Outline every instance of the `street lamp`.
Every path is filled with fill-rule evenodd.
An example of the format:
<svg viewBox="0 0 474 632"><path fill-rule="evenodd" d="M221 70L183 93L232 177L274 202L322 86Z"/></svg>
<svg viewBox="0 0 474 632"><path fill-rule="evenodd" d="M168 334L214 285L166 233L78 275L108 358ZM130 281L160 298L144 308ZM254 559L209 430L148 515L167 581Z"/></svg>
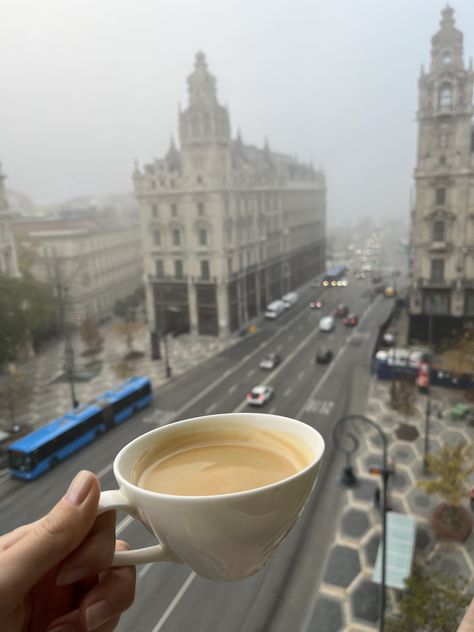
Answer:
<svg viewBox="0 0 474 632"><path fill-rule="evenodd" d="M351 422L362 422L371 426L376 430L382 440L383 458L382 467L379 472L382 480L382 535L381 550L382 554L381 567L381 577L379 603L379 631L384 632L384 624L386 601L386 524L387 502L387 489L388 479L391 472L388 466L387 457L387 437L377 423L367 417L355 414L345 416L338 420L333 429L333 440L336 448L346 455L346 464L337 483L347 488L352 488L360 484L352 469L351 456L359 447L359 441L356 427Z"/></svg>

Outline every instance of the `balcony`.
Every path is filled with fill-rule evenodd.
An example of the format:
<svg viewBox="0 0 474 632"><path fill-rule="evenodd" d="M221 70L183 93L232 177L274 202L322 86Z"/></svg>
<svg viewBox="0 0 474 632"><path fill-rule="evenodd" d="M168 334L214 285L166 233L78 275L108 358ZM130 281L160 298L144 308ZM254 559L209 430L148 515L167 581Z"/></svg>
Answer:
<svg viewBox="0 0 474 632"><path fill-rule="evenodd" d="M217 284L217 278L216 276L202 277L197 277L193 276L192 278L191 276L191 281L195 284Z"/></svg>
<svg viewBox="0 0 474 632"><path fill-rule="evenodd" d="M428 250L431 252L445 252L449 249L451 249L449 244L445 241L433 241L428 245Z"/></svg>
<svg viewBox="0 0 474 632"><path fill-rule="evenodd" d="M428 279L424 278L417 278L415 281L415 287L418 289L452 289L455 285L455 281L451 280L449 281L445 279L431 278Z"/></svg>

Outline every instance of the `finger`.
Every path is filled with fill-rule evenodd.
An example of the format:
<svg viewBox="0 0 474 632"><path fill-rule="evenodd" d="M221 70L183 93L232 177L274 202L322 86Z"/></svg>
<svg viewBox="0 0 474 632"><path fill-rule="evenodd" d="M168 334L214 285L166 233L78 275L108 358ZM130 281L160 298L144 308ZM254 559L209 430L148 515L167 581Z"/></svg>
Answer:
<svg viewBox="0 0 474 632"><path fill-rule="evenodd" d="M19 541L29 533L33 526L34 525L29 524L20 527L0 537L0 552L7 549L12 546Z"/></svg>
<svg viewBox="0 0 474 632"><path fill-rule="evenodd" d="M76 582L92 575L96 575L107 568L111 565L115 549L115 511L108 511L97 517L93 526L87 537L60 566L57 578L57 585L67 585Z"/></svg>
<svg viewBox="0 0 474 632"><path fill-rule="evenodd" d="M98 583L83 599L80 606L81 619L86 630L100 630L102 626L118 616L131 606L134 600L135 592L136 568L128 567L122 567L112 568L102 574ZM128 550L128 545L121 541L117 541L117 550Z"/></svg>
<svg viewBox="0 0 474 632"><path fill-rule="evenodd" d="M88 534L95 522L100 491L98 480L91 472L82 471L76 476L63 499L43 518L31 526L31 530L21 539L1 553L0 576L0 611L9 609L19 599L49 570L55 566L74 550Z"/></svg>
<svg viewBox="0 0 474 632"><path fill-rule="evenodd" d="M463 619L457 632L474 632L474 597L469 607L465 614Z"/></svg>

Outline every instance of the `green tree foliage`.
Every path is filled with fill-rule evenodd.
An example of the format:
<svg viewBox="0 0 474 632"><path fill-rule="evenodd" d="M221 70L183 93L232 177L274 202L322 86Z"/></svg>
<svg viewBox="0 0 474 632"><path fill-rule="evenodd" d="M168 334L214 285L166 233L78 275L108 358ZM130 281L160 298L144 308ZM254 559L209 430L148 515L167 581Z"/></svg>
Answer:
<svg viewBox="0 0 474 632"><path fill-rule="evenodd" d="M474 473L473 446L461 442L454 446L445 445L436 453L427 456L428 471L436 477L434 480L423 480L419 481L418 485L429 494L439 493L452 508L459 507L463 499L466 499L470 488L469 481L470 474Z"/></svg>
<svg viewBox="0 0 474 632"><path fill-rule="evenodd" d="M0 275L0 366L6 362L11 362L15 360L20 349L30 340L40 338L52 328L54 319L54 303L53 298L47 286L28 276L18 279Z"/></svg>
<svg viewBox="0 0 474 632"><path fill-rule="evenodd" d="M99 353L102 347L103 339L96 322L93 318L88 317L83 320L80 326L80 331L79 329L80 336L84 344L90 353Z"/></svg>
<svg viewBox="0 0 474 632"><path fill-rule="evenodd" d="M405 580L406 588L401 598L398 615L389 615L386 620L386 632L456 632L464 611L470 601L470 597L465 594L466 581L458 577L450 577L441 572L434 569L424 569L415 563L411 576Z"/></svg>

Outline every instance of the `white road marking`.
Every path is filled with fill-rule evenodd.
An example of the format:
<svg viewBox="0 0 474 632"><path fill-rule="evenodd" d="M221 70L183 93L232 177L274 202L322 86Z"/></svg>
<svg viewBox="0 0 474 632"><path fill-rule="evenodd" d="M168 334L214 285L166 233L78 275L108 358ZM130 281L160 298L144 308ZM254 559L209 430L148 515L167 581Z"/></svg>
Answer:
<svg viewBox="0 0 474 632"><path fill-rule="evenodd" d="M116 534L117 536L121 534L129 525L133 520L133 516L127 516L117 525L116 530Z"/></svg>
<svg viewBox="0 0 474 632"><path fill-rule="evenodd" d="M255 368L252 369L247 372L247 377L251 377L255 374L256 370Z"/></svg>
<svg viewBox="0 0 474 632"><path fill-rule="evenodd" d="M159 632L163 627L169 617L178 604L181 599L184 595L189 587L196 576L196 574L193 570L189 575L186 580L183 584L181 588L175 596L162 616L156 624L152 631L153 632Z"/></svg>
<svg viewBox="0 0 474 632"><path fill-rule="evenodd" d="M303 379L303 378L305 375L305 371L302 371L298 374L297 379L299 380Z"/></svg>
<svg viewBox="0 0 474 632"><path fill-rule="evenodd" d="M334 405L334 401L328 401L315 399L311 399L307 404L305 408L305 412L318 413L318 414L329 415Z"/></svg>
<svg viewBox="0 0 474 632"><path fill-rule="evenodd" d="M143 578L145 574L146 574L153 564L154 563L148 563L140 570L138 574L138 578L139 580Z"/></svg>
<svg viewBox="0 0 474 632"><path fill-rule="evenodd" d="M111 471L113 467L113 463L110 463L99 471L96 475L99 480L104 476L110 471Z"/></svg>
<svg viewBox="0 0 474 632"><path fill-rule="evenodd" d="M287 397L291 392L291 387L288 387L283 394L283 397Z"/></svg>
<svg viewBox="0 0 474 632"><path fill-rule="evenodd" d="M276 412L276 408L274 407L273 407L269 410L269 414L274 414Z"/></svg>
<svg viewBox="0 0 474 632"><path fill-rule="evenodd" d="M237 384L235 384L231 386L228 390L228 394L232 394L236 389L237 388Z"/></svg>
<svg viewBox="0 0 474 632"><path fill-rule="evenodd" d="M218 405L216 402L213 402L210 406L209 405L205 411L206 414L210 414L212 412L216 409L217 409Z"/></svg>

